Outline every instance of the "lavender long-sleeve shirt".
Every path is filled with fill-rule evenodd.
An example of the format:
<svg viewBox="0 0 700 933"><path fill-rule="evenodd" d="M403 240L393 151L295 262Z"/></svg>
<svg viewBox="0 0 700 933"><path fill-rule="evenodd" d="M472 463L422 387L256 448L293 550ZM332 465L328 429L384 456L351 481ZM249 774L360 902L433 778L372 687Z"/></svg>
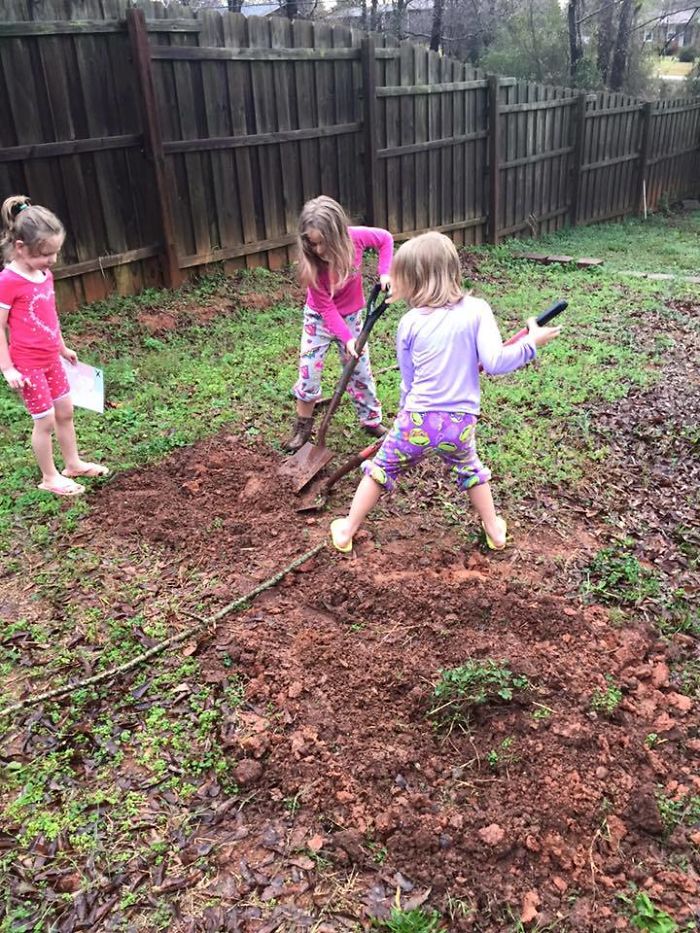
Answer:
<svg viewBox="0 0 700 933"><path fill-rule="evenodd" d="M505 374L526 365L536 356L536 348L531 338L527 336L512 345L504 346L492 310L486 301L465 295L456 305L432 309L413 308L402 317L397 330L397 354L402 379L401 392L401 408L411 411L458 411L478 415L480 411L479 363L491 376Z"/></svg>

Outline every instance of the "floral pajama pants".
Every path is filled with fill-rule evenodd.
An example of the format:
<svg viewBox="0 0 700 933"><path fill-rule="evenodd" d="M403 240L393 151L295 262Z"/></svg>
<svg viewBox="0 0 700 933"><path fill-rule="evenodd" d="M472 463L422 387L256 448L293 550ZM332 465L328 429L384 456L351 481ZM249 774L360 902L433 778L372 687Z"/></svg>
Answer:
<svg viewBox="0 0 700 933"><path fill-rule="evenodd" d="M326 353L333 342L337 345L342 363L346 361L344 347L336 337L328 331L320 314L307 306L304 310L304 317L300 352L299 377L292 390L294 396L304 402L316 402L321 396L321 380ZM356 409L360 422L364 426L374 426L381 423L382 413L372 374L368 348L365 346L349 382L347 390ZM361 310L345 317L344 321L355 338L359 336L363 323Z"/></svg>
<svg viewBox="0 0 700 933"><path fill-rule="evenodd" d="M454 478L459 489L464 490L490 481L491 471L481 463L476 451L475 435L477 420L475 415L462 412L431 411L427 412L413 412L401 410L374 459L363 463L363 472L391 492L399 474L413 466L433 451L445 462Z"/></svg>

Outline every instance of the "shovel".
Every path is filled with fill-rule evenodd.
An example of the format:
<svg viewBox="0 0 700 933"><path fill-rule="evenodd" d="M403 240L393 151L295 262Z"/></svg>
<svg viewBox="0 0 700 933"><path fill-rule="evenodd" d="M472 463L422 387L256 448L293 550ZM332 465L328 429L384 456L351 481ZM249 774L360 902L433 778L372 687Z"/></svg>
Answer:
<svg viewBox="0 0 700 933"><path fill-rule="evenodd" d="M339 480L377 453L383 442L384 438L379 438L352 457L339 467L315 489L310 490L304 501L294 510L298 512L314 512L322 510L328 501L332 489Z"/></svg>
<svg viewBox="0 0 700 933"><path fill-rule="evenodd" d="M304 501L296 508L296 512L317 512L324 508L329 498L333 486L343 477L377 453L383 442L384 438L379 438L336 469L315 491L311 490ZM539 326L545 326L566 308L568 304L567 300L559 299L542 312L536 319ZM510 345L527 335L529 328L525 327L506 340L504 345Z"/></svg>
<svg viewBox="0 0 700 933"><path fill-rule="evenodd" d="M335 454L325 446L325 438L332 417L341 402L342 397L357 364L357 358L351 357L345 365L343 371L319 428L315 444L308 442L279 468L279 474L291 480L293 490L296 494L322 470ZM386 304L387 292L382 290L380 285L375 285L368 300L366 318L362 329L356 341L356 352L359 357L375 324L385 310Z"/></svg>

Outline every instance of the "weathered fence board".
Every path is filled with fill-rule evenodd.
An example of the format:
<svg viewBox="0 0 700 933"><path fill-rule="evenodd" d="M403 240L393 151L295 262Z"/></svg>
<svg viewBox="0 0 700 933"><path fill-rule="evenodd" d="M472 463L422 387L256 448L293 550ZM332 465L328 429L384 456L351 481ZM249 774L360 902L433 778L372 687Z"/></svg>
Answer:
<svg viewBox="0 0 700 933"><path fill-rule="evenodd" d="M387 227L400 239L426 229L445 230L460 244L547 233L569 223L587 223L619 217L698 190L700 186L700 100L643 102L621 94L592 94L487 75L416 45L317 22L249 18L229 12L205 11L196 16L187 6L139 0L137 15L124 0L4 0L0 14L0 195L22 192L56 210L69 231L57 277L62 302L70 304L163 283L177 284L188 270L222 261L226 270L262 264L278 269L292 258L297 216L305 200L322 192L339 199L352 217Z"/></svg>

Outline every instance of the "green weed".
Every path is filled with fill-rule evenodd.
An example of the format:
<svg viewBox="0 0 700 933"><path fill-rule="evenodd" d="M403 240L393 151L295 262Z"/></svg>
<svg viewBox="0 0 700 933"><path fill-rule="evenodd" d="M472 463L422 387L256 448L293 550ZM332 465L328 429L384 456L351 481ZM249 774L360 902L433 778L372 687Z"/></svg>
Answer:
<svg viewBox="0 0 700 933"><path fill-rule="evenodd" d="M658 577L651 571L643 567L637 559L630 553L611 547L598 552L586 570L586 578L583 585L584 594L605 603L615 603L627 606L638 605L648 599L656 599L660 594L660 583Z"/></svg>
<svg viewBox="0 0 700 933"><path fill-rule="evenodd" d="M515 738L511 736L502 740L497 747L492 749L487 753L486 760L491 771L498 771L518 762L519 758L513 749Z"/></svg>
<svg viewBox="0 0 700 933"><path fill-rule="evenodd" d="M388 850L380 844L375 842L369 842L368 846L372 854L372 859L376 864L381 865L385 863L388 856Z"/></svg>
<svg viewBox="0 0 700 933"><path fill-rule="evenodd" d="M440 914L436 911L427 912L421 909L416 909L405 911L397 907L393 907L389 918L381 920L374 920L373 926L379 929L389 931L389 933L433 933L441 928Z"/></svg>
<svg viewBox="0 0 700 933"><path fill-rule="evenodd" d="M548 719L553 715L554 711L553 709L539 703L534 703L535 708L532 714L533 719L538 720L544 720Z"/></svg>
<svg viewBox="0 0 700 933"><path fill-rule="evenodd" d="M590 704L591 710L606 717L611 717L615 712L619 706L622 700L622 692L615 682L611 675L606 674L605 678L607 685L605 689L596 688L593 693Z"/></svg>
<svg viewBox="0 0 700 933"><path fill-rule="evenodd" d="M627 895L619 895L620 899L630 907L629 919L633 927L646 933L678 933L678 926L671 916L656 906L645 892L638 892L632 901Z"/></svg>
<svg viewBox="0 0 700 933"><path fill-rule="evenodd" d="M435 704L429 711L428 715L440 725L468 724L471 710L480 705L511 701L516 692L526 690L531 686L526 676L514 674L504 663L489 658L482 660L470 660L465 664L456 668L441 670L433 692Z"/></svg>
<svg viewBox="0 0 700 933"><path fill-rule="evenodd" d="M700 821L700 796L688 794L675 799L669 797L661 791L657 794L657 804L661 818L667 833L671 833L679 825L693 826Z"/></svg>

